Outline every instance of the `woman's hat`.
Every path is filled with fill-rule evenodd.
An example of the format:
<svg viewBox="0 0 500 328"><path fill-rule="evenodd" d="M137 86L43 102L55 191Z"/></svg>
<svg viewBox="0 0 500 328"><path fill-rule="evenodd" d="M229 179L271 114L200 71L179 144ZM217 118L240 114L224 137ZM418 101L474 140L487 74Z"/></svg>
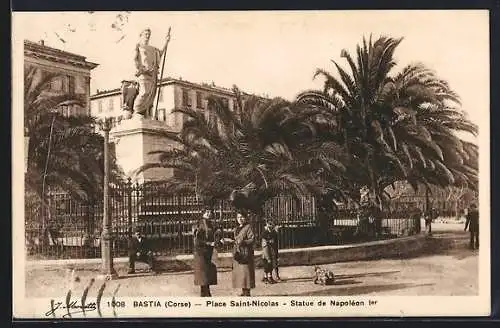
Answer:
<svg viewBox="0 0 500 328"><path fill-rule="evenodd" d="M245 209L239 209L235 212L238 214L240 214L246 218L248 218L248 211Z"/></svg>

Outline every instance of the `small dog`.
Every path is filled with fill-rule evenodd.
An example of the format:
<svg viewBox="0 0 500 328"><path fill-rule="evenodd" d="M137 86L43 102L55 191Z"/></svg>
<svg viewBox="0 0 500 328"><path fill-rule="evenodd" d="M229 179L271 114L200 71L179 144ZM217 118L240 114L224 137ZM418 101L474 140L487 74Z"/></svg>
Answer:
<svg viewBox="0 0 500 328"><path fill-rule="evenodd" d="M327 285L333 285L335 281L335 277L333 272L329 270L320 268L319 266L315 266L314 268L315 274L313 280L314 284Z"/></svg>

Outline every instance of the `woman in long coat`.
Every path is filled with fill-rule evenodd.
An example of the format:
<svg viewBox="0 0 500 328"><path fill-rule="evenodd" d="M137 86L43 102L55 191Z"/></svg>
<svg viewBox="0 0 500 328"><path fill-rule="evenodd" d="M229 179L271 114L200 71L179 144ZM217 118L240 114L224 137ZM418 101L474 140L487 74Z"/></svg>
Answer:
<svg viewBox="0 0 500 328"><path fill-rule="evenodd" d="M196 286L200 286L200 297L211 297L210 285L217 285L217 272L216 267L212 262L212 256L216 238L216 232L211 221L212 217L212 211L207 209L200 220L198 221L193 230L194 240L194 260L193 264L194 274L194 283Z"/></svg>
<svg viewBox="0 0 500 328"><path fill-rule="evenodd" d="M247 219L247 213L244 211L239 211L236 218L238 222L238 227L235 228L234 233L234 243L232 267L232 287L236 289L241 289L243 292L238 296L250 296L250 289L255 288L255 275L254 252L254 248L255 236L251 226Z"/></svg>

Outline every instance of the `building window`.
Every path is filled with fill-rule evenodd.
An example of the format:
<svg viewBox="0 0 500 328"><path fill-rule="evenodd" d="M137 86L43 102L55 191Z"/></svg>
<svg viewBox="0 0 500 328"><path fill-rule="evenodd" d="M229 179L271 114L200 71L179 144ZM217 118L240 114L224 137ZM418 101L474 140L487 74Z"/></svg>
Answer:
<svg viewBox="0 0 500 328"><path fill-rule="evenodd" d="M181 114L179 113L172 113L170 112L167 117L166 120L167 124L173 127L177 127L181 124L183 124L180 121Z"/></svg>
<svg viewBox="0 0 500 328"><path fill-rule="evenodd" d="M182 89L182 105L184 106L191 107L192 103L191 102L191 98L189 96L189 90L185 89Z"/></svg>
<svg viewBox="0 0 500 328"><path fill-rule="evenodd" d="M159 109L158 110L158 120L164 122L166 121L166 110L163 108Z"/></svg>
<svg viewBox="0 0 500 328"><path fill-rule="evenodd" d="M75 78L74 76L68 76L68 93L72 95L75 94L76 89Z"/></svg>
<svg viewBox="0 0 500 328"><path fill-rule="evenodd" d="M75 93L78 94L86 94L86 85L87 81L86 77L82 76L78 76L76 77L75 78Z"/></svg>
<svg viewBox="0 0 500 328"><path fill-rule="evenodd" d="M211 110L209 110L205 111L205 119L206 119L208 124L211 125L216 124L217 118L215 113L213 109Z"/></svg>
<svg viewBox="0 0 500 328"><path fill-rule="evenodd" d="M69 84L69 76L67 76L65 75L60 78L62 82L62 91L66 93L70 93Z"/></svg>
<svg viewBox="0 0 500 328"><path fill-rule="evenodd" d="M109 101L108 104L108 111L111 111L109 112L113 111L114 107L113 109L114 105L114 100L115 99L111 98L107 101Z"/></svg>
<svg viewBox="0 0 500 328"><path fill-rule="evenodd" d="M63 105L60 107L61 111L61 115L65 117L68 117L69 115L69 106L65 105Z"/></svg>
<svg viewBox="0 0 500 328"><path fill-rule="evenodd" d="M197 108L203 108L203 96L201 92L196 92L196 104Z"/></svg>
<svg viewBox="0 0 500 328"><path fill-rule="evenodd" d="M98 100L98 113L102 113L103 111L103 107L102 100Z"/></svg>
<svg viewBox="0 0 500 328"><path fill-rule="evenodd" d="M175 113L173 119L171 119L171 123L173 120L173 124L176 128L181 129L182 129L183 124L187 119L187 117L181 113Z"/></svg>
<svg viewBox="0 0 500 328"><path fill-rule="evenodd" d="M160 102L163 102L164 98L164 92L163 87L161 87L158 92L159 92L158 98Z"/></svg>
<svg viewBox="0 0 500 328"><path fill-rule="evenodd" d="M53 91L58 92L63 91L63 80L59 77L55 77L50 83L50 88L49 86L50 91Z"/></svg>

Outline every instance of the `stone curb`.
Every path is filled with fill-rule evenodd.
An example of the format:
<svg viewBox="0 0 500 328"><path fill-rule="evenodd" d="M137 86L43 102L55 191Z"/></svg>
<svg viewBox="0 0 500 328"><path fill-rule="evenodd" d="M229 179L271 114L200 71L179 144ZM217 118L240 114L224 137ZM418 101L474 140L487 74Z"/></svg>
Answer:
<svg viewBox="0 0 500 328"><path fill-rule="evenodd" d="M394 239L368 242L364 243L334 246L322 246L294 249L284 249L279 251L279 260L280 266L318 265L323 264L378 259L398 256L399 257L416 252L425 245L425 235L421 234L413 236ZM68 260L38 260L26 262L26 267L30 268L37 267L51 267L86 268L99 267L101 263L101 259L70 259ZM193 255L178 255L176 256L161 256L157 258L161 267L165 267L169 271L188 271L192 270ZM214 262L218 268L231 268L232 264L232 253L219 253L214 257ZM114 258L115 269L125 269L127 265L128 261L127 257ZM257 267L261 267L261 251L255 251L255 260Z"/></svg>

